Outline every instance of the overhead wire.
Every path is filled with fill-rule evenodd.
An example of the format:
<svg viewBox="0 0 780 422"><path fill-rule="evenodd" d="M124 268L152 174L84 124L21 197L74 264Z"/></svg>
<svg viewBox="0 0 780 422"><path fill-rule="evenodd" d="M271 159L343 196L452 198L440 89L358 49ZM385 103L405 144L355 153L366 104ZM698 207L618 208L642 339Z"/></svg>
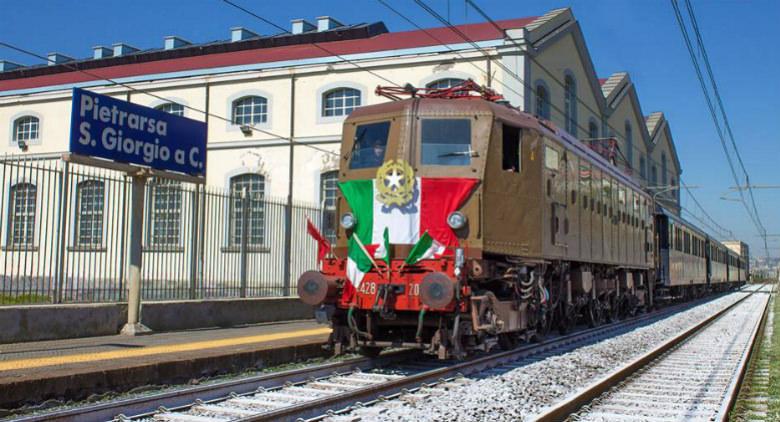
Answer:
<svg viewBox="0 0 780 422"><path fill-rule="evenodd" d="M357 68L367 72L376 77L396 87L401 87L397 83L371 70L361 66L353 61L348 59L343 56L338 54L316 42L310 42L314 47L319 49L324 52L340 59L356 67ZM289 33L289 31L275 23L230 0L221 0L222 2L235 8L269 25L286 33Z"/></svg>
<svg viewBox="0 0 780 422"><path fill-rule="evenodd" d="M716 103L723 118L723 122L730 139L731 144L745 178L745 185L750 197L750 204L746 199L742 188L740 179L736 171L731 154L726 143L726 136L718 118L714 103L704 78L702 70L677 0L670 0L679 27L698 80L706 101L711 117L716 128L717 134L726 157L742 203L752 221L759 232L763 234L764 246L767 257L769 256L766 235L766 230L761 220L747 171L742 160L730 126L723 102L720 96L714 76L693 9L690 3L686 0L687 9L699 50L712 86L713 94L716 98Z"/></svg>
<svg viewBox="0 0 780 422"><path fill-rule="evenodd" d="M147 90L134 87L130 85L96 73L82 69L67 63L62 63L65 67L72 70L109 83L113 85L120 86L132 92L150 96L165 102L176 103L189 110L233 124L233 120L217 114L210 112L185 104L180 104L173 100ZM256 127L254 124L244 124L241 126L246 126L258 132L284 140L294 144L310 148L325 153L335 155L339 155L338 153L306 143L297 141L290 137L277 134L268 130ZM40 59L42 59L48 62L48 58L33 52L4 41L0 41L0 46Z"/></svg>
<svg viewBox="0 0 780 422"><path fill-rule="evenodd" d="M453 32L470 44L489 58L489 53L480 47L464 33L450 22L439 14L422 0L415 0L415 3L447 27ZM534 89L526 81L504 66L503 63L497 62L496 64L515 79L525 86L533 95L537 95ZM433 36L411 20L395 9L391 7L383 0L377 0L402 18L438 41L440 44L445 45L442 41ZM499 26L496 22L470 0L465 1L476 9L499 33L504 33L504 29ZM716 226L723 228L709 214L701 205L690 190L686 187L686 191L694 200L694 202L708 219ZM563 86L562 82L556 78L553 74L537 61L534 61L550 75L557 83ZM563 116L566 117L566 112L550 102L546 105L548 105ZM594 111L577 95L575 95L576 99L595 115L600 115ZM612 129L613 133L620 133L619 131L607 124L608 128ZM618 152L627 163L628 161L619 149ZM588 133L581 125L577 124L577 127ZM512 40L513 44L518 48L522 47ZM681 178L679 182L681 186L685 186ZM642 152L637 146L632 146L638 151ZM677 176L673 173L669 171L667 173L673 176ZM633 168L630 164L628 168ZM517 91L511 90L517 94Z"/></svg>

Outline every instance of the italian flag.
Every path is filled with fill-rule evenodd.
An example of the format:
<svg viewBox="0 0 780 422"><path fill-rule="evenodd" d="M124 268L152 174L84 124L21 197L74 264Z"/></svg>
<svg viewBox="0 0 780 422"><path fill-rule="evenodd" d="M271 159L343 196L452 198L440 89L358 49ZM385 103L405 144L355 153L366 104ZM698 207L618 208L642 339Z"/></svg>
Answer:
<svg viewBox="0 0 780 422"><path fill-rule="evenodd" d="M376 258L388 259L386 254L390 244L415 245L406 260L407 264L414 264L420 260L442 255L447 248L458 247L457 237L447 224L447 216L461 206L479 180L470 178L416 178L411 201L403 206L388 206L377 200L376 180L354 180L340 183L339 186L357 221L352 236L348 241L347 277L353 288L358 288L364 276L373 266L371 253Z"/></svg>

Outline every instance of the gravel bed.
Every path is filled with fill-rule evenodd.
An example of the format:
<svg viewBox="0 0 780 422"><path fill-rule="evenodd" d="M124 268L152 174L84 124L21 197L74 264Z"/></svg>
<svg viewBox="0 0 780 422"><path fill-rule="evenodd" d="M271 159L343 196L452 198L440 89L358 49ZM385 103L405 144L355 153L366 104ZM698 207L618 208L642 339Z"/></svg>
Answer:
<svg viewBox="0 0 780 422"><path fill-rule="evenodd" d="M330 417L324 420L333 422L362 420L381 421L409 421L432 420L463 421L519 421L524 420L610 372L620 365L628 362L668 339L734 302L747 293L737 292L666 318L653 324L641 327L619 336L563 354L546 358L500 374L461 379L445 386L421 389L415 393L403 395L397 400L381 402L369 407L353 410L350 414Z"/></svg>

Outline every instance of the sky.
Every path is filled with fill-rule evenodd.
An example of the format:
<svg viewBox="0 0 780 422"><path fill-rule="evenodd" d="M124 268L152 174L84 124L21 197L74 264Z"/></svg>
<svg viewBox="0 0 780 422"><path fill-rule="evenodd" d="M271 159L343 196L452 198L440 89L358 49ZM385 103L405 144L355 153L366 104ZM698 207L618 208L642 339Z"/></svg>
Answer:
<svg viewBox="0 0 780 422"><path fill-rule="evenodd" d="M741 203L719 199L735 184L669 1L661 0L579 0L559 1L475 0L493 20L541 15L555 8L570 7L580 24L599 78L626 70L635 84L644 114L662 110L669 121L683 171L682 182L696 187L692 193L717 223L731 230L737 238L750 243L752 255L763 254L763 243ZM278 30L218 0L136 0L130 1L108 0L28 0L22 1L0 0L0 40L43 54L55 51L78 58L91 56L91 46L124 42L140 48L161 47L165 36L177 35L196 43L229 39L229 27L244 26L264 35L275 34ZM777 167L780 163L780 47L776 44L780 37L780 1L692 0L698 23L739 151L754 185L780 185ZM329 15L344 23L383 21L392 32L415 29L375 0L298 0L279 3L273 1L233 0L249 10L285 28L292 19L303 18L313 22L317 16ZM768 234L780 234L780 189L759 189L754 191L760 216ZM429 5L456 24L480 22L484 19L461 0L426 0ZM422 27L441 26L437 21L410 0L386 0ZM38 64L42 61L0 47L0 58L26 64ZM780 256L780 237L769 238L769 255ZM701 213L686 193L682 195L683 206L701 217Z"/></svg>

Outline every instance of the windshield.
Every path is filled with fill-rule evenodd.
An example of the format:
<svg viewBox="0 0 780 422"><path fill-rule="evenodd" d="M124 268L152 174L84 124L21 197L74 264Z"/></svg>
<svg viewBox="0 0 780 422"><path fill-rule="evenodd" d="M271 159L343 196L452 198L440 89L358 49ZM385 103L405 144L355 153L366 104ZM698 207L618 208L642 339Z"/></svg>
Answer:
<svg viewBox="0 0 780 422"><path fill-rule="evenodd" d="M471 149L471 128L469 119L426 119L422 121L421 132L422 154L422 165L429 165L465 166L470 164L473 153Z"/></svg>
<svg viewBox="0 0 780 422"><path fill-rule="evenodd" d="M351 154L350 169L356 169L378 167L383 163L387 144L390 121L359 125L356 130L354 142Z"/></svg>

